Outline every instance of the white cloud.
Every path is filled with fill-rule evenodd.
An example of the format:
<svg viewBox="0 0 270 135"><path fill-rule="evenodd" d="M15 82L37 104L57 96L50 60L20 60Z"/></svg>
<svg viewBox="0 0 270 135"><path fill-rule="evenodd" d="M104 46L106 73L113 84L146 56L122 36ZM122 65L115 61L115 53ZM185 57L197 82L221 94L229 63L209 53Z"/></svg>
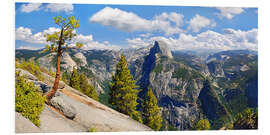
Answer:
<svg viewBox="0 0 270 135"><path fill-rule="evenodd" d="M42 4L40 3L30 3L28 4L23 4L20 9L21 12L29 13L34 11L38 11L42 9L41 8Z"/></svg>
<svg viewBox="0 0 270 135"><path fill-rule="evenodd" d="M193 36L189 34L180 33L178 38L170 38L172 37L167 38L159 36L160 37L153 37L142 40L138 38L132 39L128 39L127 41L130 47L134 47L138 48L149 45L149 43L153 43L153 41L157 40L161 40L167 43L171 49L176 50L219 50L217 51L228 50L247 49L257 51L258 47L257 34L258 30L256 29L252 29L248 31L235 30L231 29L225 29L223 34L219 33L209 30L205 32L203 32Z"/></svg>
<svg viewBox="0 0 270 135"><path fill-rule="evenodd" d="M35 34L32 34L32 30L28 28L20 27L16 29L15 32L15 36L16 40L20 40L25 42L37 44L42 44L46 43L45 40L46 40L45 37L44 37L42 32L39 32Z"/></svg>
<svg viewBox="0 0 270 135"><path fill-rule="evenodd" d="M151 41L150 43L149 40L143 40L140 38L136 38L132 39L126 39L127 44L128 42L128 47L135 48L139 48L144 47L150 45Z"/></svg>
<svg viewBox="0 0 270 135"><path fill-rule="evenodd" d="M188 30L189 29L190 29L194 32L199 32L202 28L207 27L215 27L216 25L216 23L212 21L205 17L201 16L197 14L196 13L195 17L192 18L189 22Z"/></svg>
<svg viewBox="0 0 270 135"><path fill-rule="evenodd" d="M155 16L155 19L158 20L166 21L168 20L174 23L176 23L174 24L178 27L182 25L183 23L183 21L184 15L174 12L169 13L163 12L161 15Z"/></svg>
<svg viewBox="0 0 270 135"><path fill-rule="evenodd" d="M130 32L138 31L151 32L158 31L163 32L167 35L170 35L182 32L183 30L182 31L179 27L182 23L183 16L182 14L172 13L163 13L160 15L156 16L151 20L149 20L142 18L135 14L131 12L127 12L116 8L105 7L105 8L96 13L91 17L89 19L90 22L95 23L99 23L103 25L104 26L111 26L123 31ZM172 26L171 23L175 23L175 26Z"/></svg>
<svg viewBox="0 0 270 135"><path fill-rule="evenodd" d="M219 15L222 19L224 17L228 19L231 19L236 15L240 14L245 11L244 10L243 8L233 7L217 7L217 8L220 12L218 13L218 17Z"/></svg>
<svg viewBox="0 0 270 135"><path fill-rule="evenodd" d="M57 31L60 31L60 29L58 28L51 27L42 31L43 32L38 32L34 34L33 34L31 29L30 28L20 27L15 30L15 36L16 40L19 40L27 43L38 44L49 44L46 42L46 38L43 36L46 34L51 34ZM85 50L94 49L119 49L121 48L115 45L111 45L108 41L104 41L103 43L97 42L99 41L94 41L93 36L94 35L87 35L77 34L77 36L71 41L71 45L69 46L75 46L75 43L78 42L83 43L84 45L82 49L87 49ZM21 46L20 49L33 49L36 47L25 46Z"/></svg>
<svg viewBox="0 0 270 135"><path fill-rule="evenodd" d="M46 11L55 12L61 12L72 13L74 8L72 4L65 4L51 3L52 4L48 4L46 7Z"/></svg>
<svg viewBox="0 0 270 135"><path fill-rule="evenodd" d="M146 38L152 35L151 33L146 33L138 35L139 37Z"/></svg>

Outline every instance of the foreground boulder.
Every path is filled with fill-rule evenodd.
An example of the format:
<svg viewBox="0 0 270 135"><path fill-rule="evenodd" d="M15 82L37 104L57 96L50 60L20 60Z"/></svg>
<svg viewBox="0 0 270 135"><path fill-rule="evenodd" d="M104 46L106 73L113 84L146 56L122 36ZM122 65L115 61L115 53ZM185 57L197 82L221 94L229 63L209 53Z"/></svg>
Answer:
<svg viewBox="0 0 270 135"><path fill-rule="evenodd" d="M54 97L52 98L50 102L53 107L57 109L61 112L63 113L63 115L70 119L74 119L74 118L76 114L77 113L75 108L72 106L73 105L69 103L72 102L72 101L63 94L59 92L56 92Z"/></svg>

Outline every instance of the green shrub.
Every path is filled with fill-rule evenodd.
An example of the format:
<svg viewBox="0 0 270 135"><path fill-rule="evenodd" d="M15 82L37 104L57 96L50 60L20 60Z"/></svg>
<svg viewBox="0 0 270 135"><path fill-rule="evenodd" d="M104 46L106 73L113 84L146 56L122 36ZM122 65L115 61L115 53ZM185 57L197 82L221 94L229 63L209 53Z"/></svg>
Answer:
<svg viewBox="0 0 270 135"><path fill-rule="evenodd" d="M41 74L41 71L39 66L33 62L27 61L23 61L22 63L16 62L15 66L17 67L15 68L20 68L26 70L35 76L40 80L44 80L44 78Z"/></svg>
<svg viewBox="0 0 270 135"><path fill-rule="evenodd" d="M97 130L95 128L91 127L88 132L97 132Z"/></svg>
<svg viewBox="0 0 270 135"><path fill-rule="evenodd" d="M210 123L208 120L209 119L201 119L203 120L199 120L196 124L194 128L194 129L199 130L209 130L211 128Z"/></svg>
<svg viewBox="0 0 270 135"><path fill-rule="evenodd" d="M31 121L37 126L39 127L40 125L39 115L43 109L44 107L45 97L41 96L41 94L37 92L37 88L35 87L33 82L27 82L27 81L23 76L19 76L19 72L16 72L15 92L15 110L20 113Z"/></svg>
<svg viewBox="0 0 270 135"><path fill-rule="evenodd" d="M257 110L250 108L247 109L242 112L237 114L236 119L237 120L233 123L234 129L258 129L258 110L256 109Z"/></svg>

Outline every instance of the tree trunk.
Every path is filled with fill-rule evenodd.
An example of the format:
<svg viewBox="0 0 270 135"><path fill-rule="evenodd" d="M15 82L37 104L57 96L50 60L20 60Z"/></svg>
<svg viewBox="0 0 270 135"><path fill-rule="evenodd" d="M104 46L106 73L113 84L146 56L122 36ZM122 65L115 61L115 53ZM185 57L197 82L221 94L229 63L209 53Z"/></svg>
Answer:
<svg viewBox="0 0 270 135"><path fill-rule="evenodd" d="M47 95L47 102L50 101L55 94L58 88L59 83L60 79L60 64L62 52L62 44L64 44L62 40L63 36L64 28L62 28L61 31L59 40L58 44L57 55L57 60L56 71L56 75L54 84L52 89Z"/></svg>
<svg viewBox="0 0 270 135"><path fill-rule="evenodd" d="M57 91L60 79L60 64L61 53L59 54L58 52L57 54L57 62L56 71L57 69L56 74L55 80L52 90L48 93L47 98L47 100L50 101L50 100L54 95L56 92Z"/></svg>

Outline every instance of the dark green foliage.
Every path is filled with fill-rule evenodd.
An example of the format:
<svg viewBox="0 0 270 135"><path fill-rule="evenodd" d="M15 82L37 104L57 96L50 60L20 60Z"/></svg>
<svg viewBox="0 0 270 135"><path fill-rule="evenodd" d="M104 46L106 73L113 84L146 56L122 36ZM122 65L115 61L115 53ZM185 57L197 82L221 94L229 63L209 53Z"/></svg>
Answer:
<svg viewBox="0 0 270 135"><path fill-rule="evenodd" d="M142 105L142 109L143 123L148 126L154 130L159 131L162 125L162 119L160 109L157 104L157 100L153 93L151 89L148 89L147 93L146 94L145 99Z"/></svg>
<svg viewBox="0 0 270 135"><path fill-rule="evenodd" d="M189 74L188 70L184 67L180 67L176 69L173 73L172 78L186 78L184 79L189 78Z"/></svg>
<svg viewBox="0 0 270 135"><path fill-rule="evenodd" d="M196 130L209 130L211 128L210 121L209 123L208 119L201 119L203 120L199 120L196 124L194 128Z"/></svg>
<svg viewBox="0 0 270 135"><path fill-rule="evenodd" d="M227 123L227 121L230 121L230 115L225 107L220 101L217 94L215 92L211 87L210 83L207 79L204 83L204 86L201 91L198 98L201 103L201 107L205 116L209 119L214 128L214 129L219 128L225 123Z"/></svg>
<svg viewBox="0 0 270 135"><path fill-rule="evenodd" d="M89 69L85 67L81 66L78 70L78 72L83 74L87 77L90 78L94 78L95 77L92 71L92 70Z"/></svg>
<svg viewBox="0 0 270 135"><path fill-rule="evenodd" d="M100 102L105 105L111 107L113 106L109 103L110 95L109 96L110 88L109 87L110 81L106 80L102 82L101 86L104 91L104 93L100 93L99 98L99 102Z"/></svg>
<svg viewBox="0 0 270 135"><path fill-rule="evenodd" d="M139 86L135 85L135 81L130 73L130 71L128 68L128 64L124 56L122 54L119 62L116 66L116 71L114 75L112 77L112 82L110 85L110 98L109 103L113 105L115 109L124 114L128 115L134 119L140 121L138 122L142 122L141 117L139 113L136 109L137 104L138 106L137 99L137 95L138 91L136 88Z"/></svg>
<svg viewBox="0 0 270 135"><path fill-rule="evenodd" d="M93 99L98 101L99 99L98 95L94 87L88 83L87 79L86 78L83 74L80 74L79 78L80 82L80 91L89 97Z"/></svg>
<svg viewBox="0 0 270 135"><path fill-rule="evenodd" d="M184 78L186 80L195 79L199 79L197 78L201 79L204 79L203 75L202 75L197 71L191 69L187 69L189 68L184 65L182 64L176 69L175 70L172 75L172 78Z"/></svg>
<svg viewBox="0 0 270 135"><path fill-rule="evenodd" d="M74 66L73 69L70 79L70 86L75 89L80 90L80 86L79 73L78 75L77 70Z"/></svg>
<svg viewBox="0 0 270 135"><path fill-rule="evenodd" d="M61 77L62 81L66 83L67 84L69 84L70 77L68 72L66 71L62 73Z"/></svg>
<svg viewBox="0 0 270 135"><path fill-rule="evenodd" d="M258 129L258 111L250 108L249 108L245 110L241 113L238 113L236 117L236 121L233 124L234 129Z"/></svg>
<svg viewBox="0 0 270 135"><path fill-rule="evenodd" d="M45 98L41 94L37 92L37 89L32 82L27 82L27 81L23 76L19 76L19 75L18 71L16 74L15 91L15 110L20 113L31 121L37 126L39 127L40 125L39 115L43 109L44 108Z"/></svg>
<svg viewBox="0 0 270 135"><path fill-rule="evenodd" d="M153 70L153 72L160 73L161 73L161 72L163 69L163 65L162 64L158 64L158 66L157 64Z"/></svg>
<svg viewBox="0 0 270 135"><path fill-rule="evenodd" d="M33 62L27 61L22 61L21 63L17 61L15 65L16 68L20 68L26 70L35 76L40 80L43 80L44 78L41 73L41 71L38 65Z"/></svg>

